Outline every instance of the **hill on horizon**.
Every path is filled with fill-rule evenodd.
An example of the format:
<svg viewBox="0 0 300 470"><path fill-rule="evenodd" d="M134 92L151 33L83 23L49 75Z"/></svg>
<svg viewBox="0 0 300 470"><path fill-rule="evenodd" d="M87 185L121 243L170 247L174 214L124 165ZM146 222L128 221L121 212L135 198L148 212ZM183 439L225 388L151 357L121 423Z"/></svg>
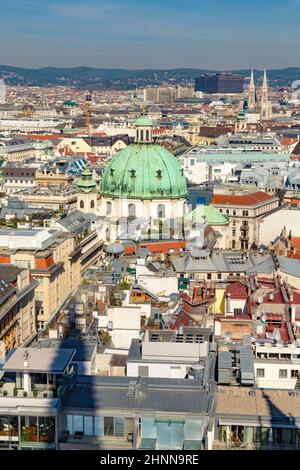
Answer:
<svg viewBox="0 0 300 470"><path fill-rule="evenodd" d="M205 73L217 73L221 71L194 68L154 69L143 69L133 70L117 68L100 68L83 66L79 67L62 68L58 67L28 68L0 65L0 78L3 78L8 85L43 86L59 85L74 86L80 88L103 88L132 89L149 85L158 85L163 83L172 84L187 84L192 82L195 77ZM300 80L300 68L296 67L290 67L288 68L268 70L268 77L271 85L276 86L290 86L294 80ZM227 70L227 72L237 73L248 78L252 70L248 69L240 70ZM255 69L254 73L256 81L260 81L264 70Z"/></svg>

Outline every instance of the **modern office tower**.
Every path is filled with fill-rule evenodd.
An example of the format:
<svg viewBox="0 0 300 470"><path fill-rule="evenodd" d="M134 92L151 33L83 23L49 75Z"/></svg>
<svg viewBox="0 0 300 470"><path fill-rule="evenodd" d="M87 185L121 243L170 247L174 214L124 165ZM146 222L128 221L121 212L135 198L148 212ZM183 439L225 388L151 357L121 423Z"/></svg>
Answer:
<svg viewBox="0 0 300 470"><path fill-rule="evenodd" d="M201 91L205 93L212 94L231 94L235 93L239 94L243 93L244 82L244 78L241 76L229 73L219 73L217 74L206 74L196 78L195 81L195 91L197 92Z"/></svg>

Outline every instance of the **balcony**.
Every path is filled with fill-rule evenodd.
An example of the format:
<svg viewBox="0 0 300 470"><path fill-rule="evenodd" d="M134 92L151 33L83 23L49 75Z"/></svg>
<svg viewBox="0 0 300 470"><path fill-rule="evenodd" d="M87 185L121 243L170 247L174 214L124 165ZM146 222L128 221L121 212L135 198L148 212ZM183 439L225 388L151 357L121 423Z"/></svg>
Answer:
<svg viewBox="0 0 300 470"><path fill-rule="evenodd" d="M0 381L0 397L31 398L45 398L49 399L58 398L62 397L67 387L67 381L59 381L55 384L47 383L43 383L42 379L39 374L32 374L32 378L31 387L27 390L12 374L5 374ZM37 377L40 377L38 381Z"/></svg>
<svg viewBox="0 0 300 470"><path fill-rule="evenodd" d="M123 437L119 437L107 436L101 437L85 435L79 432L71 435L66 431L61 434L59 441L59 450L96 450L100 449L109 450L129 450L133 449L133 438L132 434L128 435L127 438Z"/></svg>
<svg viewBox="0 0 300 470"><path fill-rule="evenodd" d="M241 241L249 241L249 234L247 233L241 233L240 240Z"/></svg>

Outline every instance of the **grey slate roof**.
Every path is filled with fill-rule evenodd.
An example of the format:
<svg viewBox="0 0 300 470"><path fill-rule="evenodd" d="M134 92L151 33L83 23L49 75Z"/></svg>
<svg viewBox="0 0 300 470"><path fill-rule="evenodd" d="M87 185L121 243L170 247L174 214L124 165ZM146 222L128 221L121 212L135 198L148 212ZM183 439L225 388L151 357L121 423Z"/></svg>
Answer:
<svg viewBox="0 0 300 470"><path fill-rule="evenodd" d="M210 394L201 389L201 384L198 380L143 378L140 386L141 394L136 394L132 393L138 378L122 377L78 376L76 380L74 388L70 387L63 400L63 407L69 410L73 409L76 414L80 410L98 411L120 409L124 411L142 410L146 412L193 413L197 414L202 413L207 413L210 405Z"/></svg>
<svg viewBox="0 0 300 470"><path fill-rule="evenodd" d="M181 256L172 260L173 266L176 272L203 272L240 273L270 273L275 271L276 269L272 256L269 254L262 254L254 252L249 252L248 257L243 257L243 252L229 251L213 251L209 257L209 251L206 259L196 259L191 255L194 253L185 253Z"/></svg>
<svg viewBox="0 0 300 470"><path fill-rule="evenodd" d="M284 257L279 257L278 259L281 271L287 274L294 275L292 276L300 277L300 260L296 259L292 259Z"/></svg>
<svg viewBox="0 0 300 470"><path fill-rule="evenodd" d="M22 372L27 371L39 373L62 373L73 358L75 351L71 349L42 349L18 347L8 359L6 363L3 365L2 370L13 372ZM24 365L24 354L27 354L28 367Z"/></svg>
<svg viewBox="0 0 300 470"><path fill-rule="evenodd" d="M60 225L70 232L82 232L85 228L89 228L92 222L98 219L99 218L95 215L90 213L85 214L79 210L75 210L65 217L60 219L59 222Z"/></svg>

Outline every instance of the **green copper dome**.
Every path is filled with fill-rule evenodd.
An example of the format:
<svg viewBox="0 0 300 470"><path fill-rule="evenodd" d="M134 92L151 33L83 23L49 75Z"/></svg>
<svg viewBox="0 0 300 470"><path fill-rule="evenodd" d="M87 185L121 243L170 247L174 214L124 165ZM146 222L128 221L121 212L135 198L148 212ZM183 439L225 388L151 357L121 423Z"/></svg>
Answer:
<svg viewBox="0 0 300 470"><path fill-rule="evenodd" d="M147 116L141 116L134 122L134 126L137 127L152 127L153 125L153 123L151 119Z"/></svg>
<svg viewBox="0 0 300 470"><path fill-rule="evenodd" d="M122 197L140 199L173 199L184 198L187 193L186 180L182 173L179 163L175 157L163 147L152 143L137 143L130 145L114 156L105 168L101 183L100 191L103 196L116 197ZM142 126L148 125L143 121Z"/></svg>
<svg viewBox="0 0 300 470"><path fill-rule="evenodd" d="M86 193L93 191L96 187L97 185L95 181L93 179L93 175L91 171L87 168L85 168L82 173L81 176L81 177L77 184L78 188L82 191Z"/></svg>

